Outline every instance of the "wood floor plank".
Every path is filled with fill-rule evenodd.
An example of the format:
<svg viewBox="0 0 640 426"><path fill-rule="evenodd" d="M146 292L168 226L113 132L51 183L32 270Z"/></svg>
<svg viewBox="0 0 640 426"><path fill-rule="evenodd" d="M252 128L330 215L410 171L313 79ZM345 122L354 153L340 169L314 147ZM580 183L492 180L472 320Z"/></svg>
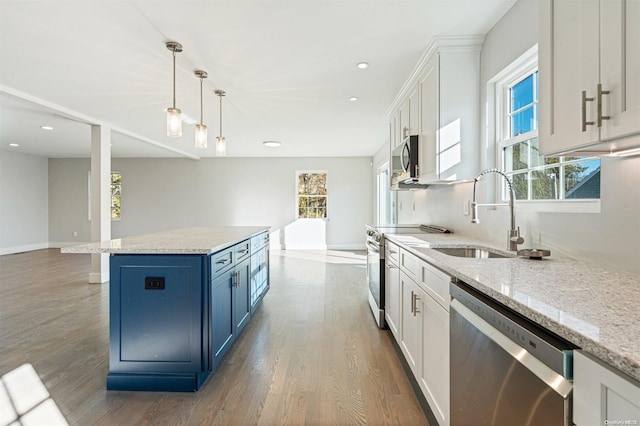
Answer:
<svg viewBox="0 0 640 426"><path fill-rule="evenodd" d="M271 289L253 318L214 374L200 391L193 393L129 392L106 391L105 381L108 370L108 285L87 284L90 267L90 255L61 254L58 250L50 249L0 256L0 374L4 374L25 363L31 363L68 422L73 425L329 425L426 425L427 421L395 351L390 333L376 327L368 307L365 257L361 252L271 251Z"/></svg>

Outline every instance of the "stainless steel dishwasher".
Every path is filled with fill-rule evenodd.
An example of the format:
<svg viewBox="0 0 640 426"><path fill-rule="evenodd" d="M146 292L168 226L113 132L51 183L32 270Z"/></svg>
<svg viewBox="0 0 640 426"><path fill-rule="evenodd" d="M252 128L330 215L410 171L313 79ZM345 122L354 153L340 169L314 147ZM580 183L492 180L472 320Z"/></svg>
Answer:
<svg viewBox="0 0 640 426"><path fill-rule="evenodd" d="M451 282L452 302L450 306L450 353L451 425L572 425L572 358L574 346L460 282Z"/></svg>

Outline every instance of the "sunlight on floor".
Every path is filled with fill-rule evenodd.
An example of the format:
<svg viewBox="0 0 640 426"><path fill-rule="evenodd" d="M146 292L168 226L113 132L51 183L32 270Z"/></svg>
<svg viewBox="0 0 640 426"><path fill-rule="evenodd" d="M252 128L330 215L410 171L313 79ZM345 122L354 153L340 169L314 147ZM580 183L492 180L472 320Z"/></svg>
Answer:
<svg viewBox="0 0 640 426"><path fill-rule="evenodd" d="M4 426L12 424L27 426L32 425L36 426L43 425L69 425L54 401L49 397L49 393L31 364L23 364L23 365L3 375L0 381L0 425Z"/></svg>
<svg viewBox="0 0 640 426"><path fill-rule="evenodd" d="M366 253L357 251L321 250L277 250L271 249L269 253L273 256L277 256L310 260L336 264L343 264L366 265Z"/></svg>

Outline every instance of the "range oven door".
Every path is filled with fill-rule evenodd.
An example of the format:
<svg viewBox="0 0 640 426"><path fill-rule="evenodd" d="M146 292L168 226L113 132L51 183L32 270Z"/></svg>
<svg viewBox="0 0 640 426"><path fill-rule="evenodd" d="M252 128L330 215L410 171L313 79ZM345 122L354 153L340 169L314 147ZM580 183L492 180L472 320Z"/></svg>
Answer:
<svg viewBox="0 0 640 426"><path fill-rule="evenodd" d="M376 322L380 328L384 327L384 300L383 275L381 272L381 265L383 265L383 260L381 260L380 248L379 244L368 240L367 243L367 280L369 289L369 293L368 297L370 306Z"/></svg>

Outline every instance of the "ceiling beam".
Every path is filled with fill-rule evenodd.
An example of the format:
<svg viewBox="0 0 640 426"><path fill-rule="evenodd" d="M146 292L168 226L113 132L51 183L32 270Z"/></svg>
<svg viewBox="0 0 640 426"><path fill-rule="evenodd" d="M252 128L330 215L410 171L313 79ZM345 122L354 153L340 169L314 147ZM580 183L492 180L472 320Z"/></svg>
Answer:
<svg viewBox="0 0 640 426"><path fill-rule="evenodd" d="M199 156L187 152L151 139L128 130L89 116L59 105L0 84L0 94L21 100L41 107L70 120L90 125L108 126L113 131L151 145L195 160L200 160Z"/></svg>

